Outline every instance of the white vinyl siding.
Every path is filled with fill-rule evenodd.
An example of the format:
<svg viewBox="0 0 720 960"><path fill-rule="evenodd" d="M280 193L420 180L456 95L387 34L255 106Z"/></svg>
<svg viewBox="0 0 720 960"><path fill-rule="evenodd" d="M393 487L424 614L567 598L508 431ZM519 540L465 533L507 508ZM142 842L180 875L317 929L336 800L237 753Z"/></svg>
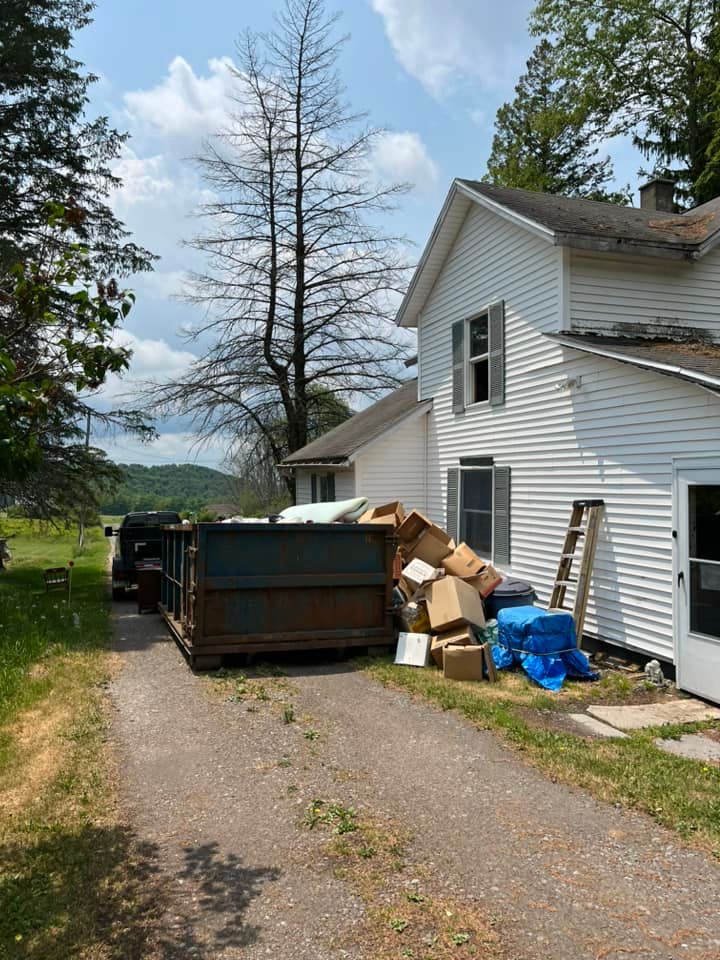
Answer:
<svg viewBox="0 0 720 960"><path fill-rule="evenodd" d="M330 472L326 467L320 466L314 468L299 468L296 472L296 505L308 504L312 502L311 478L312 474L318 475ZM348 469L334 471L335 477L335 502L355 498L354 485L354 472L352 466ZM318 484L318 498L320 489Z"/></svg>
<svg viewBox="0 0 720 960"><path fill-rule="evenodd" d="M436 523L445 524L445 487L448 468L457 467L461 457L488 456L512 469L511 574L534 584L542 603L548 602L573 498L603 498L606 502L586 623L586 633L663 658L673 658L671 496L673 457L716 453L720 447L720 399L698 387L614 361L584 355L545 339L541 333L559 331L562 321L561 251L482 209L471 210L419 319L421 397L435 400L428 431L428 513ZM452 413L451 325L499 299L505 299L506 401L503 406ZM580 386L568 386L568 380L581 378Z"/></svg>
<svg viewBox="0 0 720 960"><path fill-rule="evenodd" d="M720 248L716 248L697 262L677 261L570 251L570 313L572 330L579 332L632 334L638 325L649 326L653 332L661 334L664 329L675 327L692 328L720 342Z"/></svg>
<svg viewBox="0 0 720 960"><path fill-rule="evenodd" d="M371 506L377 506L396 500L401 500L407 510L418 509L424 512L426 507L425 431L428 414L421 414L410 418L359 454L355 463L357 495L367 497Z"/></svg>

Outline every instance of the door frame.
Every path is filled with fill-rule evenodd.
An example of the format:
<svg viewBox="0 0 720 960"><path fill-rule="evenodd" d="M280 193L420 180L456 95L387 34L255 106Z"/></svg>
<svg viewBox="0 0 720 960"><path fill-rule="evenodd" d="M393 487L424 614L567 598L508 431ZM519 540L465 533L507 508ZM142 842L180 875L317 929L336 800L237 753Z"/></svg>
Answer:
<svg viewBox="0 0 720 960"><path fill-rule="evenodd" d="M678 575L682 567L680 558L681 528L688 520L681 515L680 478L681 473L688 470L706 470L717 471L720 486L720 454L708 454L703 456L684 456L672 458L672 536L673 540L672 555L672 599L673 621L673 654L678 686L681 686L682 676L680 657L680 650L682 627L686 621L689 633L689 611L686 604L685 610L681 612L681 602L678 584ZM689 589L689 569L684 578L685 589ZM689 551L689 542L684 545Z"/></svg>

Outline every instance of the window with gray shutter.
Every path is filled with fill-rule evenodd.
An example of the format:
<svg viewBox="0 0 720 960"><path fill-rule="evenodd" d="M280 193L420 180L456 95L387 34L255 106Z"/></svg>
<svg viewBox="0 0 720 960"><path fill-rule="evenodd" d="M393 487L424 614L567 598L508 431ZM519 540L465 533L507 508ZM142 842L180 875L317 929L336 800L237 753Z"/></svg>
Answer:
<svg viewBox="0 0 720 960"><path fill-rule="evenodd" d="M311 474L311 502L314 503L318 502L318 489L317 491L318 483L317 484L318 479L317 474Z"/></svg>
<svg viewBox="0 0 720 960"><path fill-rule="evenodd" d="M452 373L453 377L452 390L453 413L462 413L465 408L465 379L464 375L465 357L465 321L458 321L452 325Z"/></svg>
<svg viewBox="0 0 720 960"><path fill-rule="evenodd" d="M446 523L446 531L452 538L457 540L458 510L459 478L459 470L456 468L451 468L447 470L447 500Z"/></svg>
<svg viewBox="0 0 720 960"><path fill-rule="evenodd" d="M505 357L504 334L504 301L498 301L489 307L489 401L491 405L502 405L505 400Z"/></svg>
<svg viewBox="0 0 720 960"><path fill-rule="evenodd" d="M507 466L497 466L494 468L493 527L494 564L499 565L508 565L511 561L511 528L510 524L511 506L511 468Z"/></svg>

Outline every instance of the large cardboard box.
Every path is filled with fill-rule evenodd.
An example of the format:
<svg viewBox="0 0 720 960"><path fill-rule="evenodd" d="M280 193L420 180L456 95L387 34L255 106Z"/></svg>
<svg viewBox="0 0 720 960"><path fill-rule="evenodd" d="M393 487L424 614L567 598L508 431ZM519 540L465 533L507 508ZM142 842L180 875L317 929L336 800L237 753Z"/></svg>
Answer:
<svg viewBox="0 0 720 960"><path fill-rule="evenodd" d="M412 510L404 519L397 531L399 539L408 544L413 543L427 529L433 526L432 522L417 510Z"/></svg>
<svg viewBox="0 0 720 960"><path fill-rule="evenodd" d="M397 529L402 523L405 518L404 508L402 502L395 501L390 503L368 510L359 518L358 523L392 524Z"/></svg>
<svg viewBox="0 0 720 960"><path fill-rule="evenodd" d="M401 632L399 636L395 660L395 664L423 667L429 666L430 658L430 646L432 638L429 634L421 633L411 633Z"/></svg>
<svg viewBox="0 0 720 960"><path fill-rule="evenodd" d="M408 562L418 558L435 567L439 567L445 557L453 552L455 545L453 539L439 527L431 525L423 531L418 539L406 548Z"/></svg>
<svg viewBox="0 0 720 960"><path fill-rule="evenodd" d="M431 656L435 663L441 668L443 667L443 650L446 646L451 645L458 646L476 644L475 638L471 628L467 627L463 627L440 634L432 638L431 649Z"/></svg>
<svg viewBox="0 0 720 960"><path fill-rule="evenodd" d="M459 578L446 576L427 585L426 596L431 626L436 632L444 632L468 623L484 627L485 619L482 601L477 591Z"/></svg>

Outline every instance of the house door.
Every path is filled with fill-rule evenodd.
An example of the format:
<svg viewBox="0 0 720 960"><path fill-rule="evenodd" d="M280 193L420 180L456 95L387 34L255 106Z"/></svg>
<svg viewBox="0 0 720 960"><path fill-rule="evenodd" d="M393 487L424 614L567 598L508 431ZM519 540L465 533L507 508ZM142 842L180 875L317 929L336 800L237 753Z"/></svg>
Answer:
<svg viewBox="0 0 720 960"><path fill-rule="evenodd" d="M676 653L677 681L680 688L720 703L720 462L703 464L698 461L675 468L675 507L677 552L675 569L676 611Z"/></svg>

